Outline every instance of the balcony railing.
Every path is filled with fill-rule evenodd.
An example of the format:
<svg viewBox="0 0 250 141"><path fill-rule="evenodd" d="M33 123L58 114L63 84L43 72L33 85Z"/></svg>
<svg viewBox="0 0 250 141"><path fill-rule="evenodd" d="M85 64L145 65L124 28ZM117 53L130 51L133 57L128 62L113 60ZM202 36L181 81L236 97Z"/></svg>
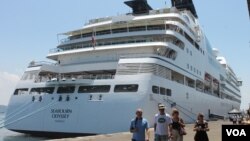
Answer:
<svg viewBox="0 0 250 141"><path fill-rule="evenodd" d="M53 82L69 82L81 80L101 80L110 79L114 79L115 75L111 74L97 74L81 75L77 75L73 74L71 75L67 74L67 76L64 76L60 74L57 74L52 76L48 75L39 76L35 79L35 83L48 82L48 83Z"/></svg>
<svg viewBox="0 0 250 141"><path fill-rule="evenodd" d="M90 39L93 35L94 34L96 36L109 35L113 34L126 33L138 32L153 31L155 30L158 31L170 30L178 32L182 34L183 34L184 31L177 26L173 24L161 24L157 25L149 25L133 27L122 28L112 29L101 31L97 31L94 33L86 33L69 37L67 38L61 39L61 44L69 42L67 41L72 41L78 39L88 38ZM180 23L176 21L171 23Z"/></svg>
<svg viewBox="0 0 250 141"><path fill-rule="evenodd" d="M37 62L34 61L30 62L28 67L31 68L32 67L36 67L46 65L56 65L56 64L51 62L41 61Z"/></svg>
<svg viewBox="0 0 250 141"><path fill-rule="evenodd" d="M155 10L151 10L148 14L147 12L147 15L155 15L162 14L171 13L175 13L179 14L182 12L178 10L177 9L173 7L171 8L167 8ZM111 16L111 17L100 18L88 20L90 21L84 24L86 25L95 24L97 23L109 21L113 19L114 17ZM135 14L129 13L127 14L120 14L116 16L142 16L146 14Z"/></svg>
<svg viewBox="0 0 250 141"><path fill-rule="evenodd" d="M120 41L113 41L115 42L110 41L104 42L100 42L96 43L95 47L104 46L118 45L129 44L147 43L151 43L155 42L156 43L160 42L167 43L165 42L171 43L177 46L182 49L184 49L185 46L183 42L176 38L177 39L146 39L136 40ZM87 44L74 45L76 46L69 47L65 49L61 49L57 48L51 49L49 53L56 53L66 51L79 49L88 48L93 48L93 44L91 43L85 43Z"/></svg>

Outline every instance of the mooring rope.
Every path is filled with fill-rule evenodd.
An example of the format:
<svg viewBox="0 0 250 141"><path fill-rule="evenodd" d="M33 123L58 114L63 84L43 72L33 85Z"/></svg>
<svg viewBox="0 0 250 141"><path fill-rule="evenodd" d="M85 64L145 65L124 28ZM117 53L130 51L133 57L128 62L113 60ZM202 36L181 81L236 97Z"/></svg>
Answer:
<svg viewBox="0 0 250 141"><path fill-rule="evenodd" d="M45 106L36 110L36 111L30 113L22 117L18 118L18 119L11 122L3 125L1 127L0 125L0 129L5 127L9 125L11 125L19 121L29 117L37 113L47 109L48 108L58 103L58 101L54 101L56 102L52 102Z"/></svg>
<svg viewBox="0 0 250 141"><path fill-rule="evenodd" d="M22 110L25 106L27 109L26 105L27 106L33 102L28 102L24 104L12 112L12 113L5 115L5 118L1 119L0 121L1 122L7 119L12 116L12 115L17 113L21 111L19 110ZM0 124L1 124L2 123L0 123Z"/></svg>
<svg viewBox="0 0 250 141"><path fill-rule="evenodd" d="M20 114L22 113L32 105L34 104L32 103L33 104L28 103L30 104L26 105L26 107L23 107L23 109L18 108L18 110L14 110L18 112L13 112L9 115L7 116L9 117L5 117L1 123L0 121L0 125L1 125L5 122Z"/></svg>

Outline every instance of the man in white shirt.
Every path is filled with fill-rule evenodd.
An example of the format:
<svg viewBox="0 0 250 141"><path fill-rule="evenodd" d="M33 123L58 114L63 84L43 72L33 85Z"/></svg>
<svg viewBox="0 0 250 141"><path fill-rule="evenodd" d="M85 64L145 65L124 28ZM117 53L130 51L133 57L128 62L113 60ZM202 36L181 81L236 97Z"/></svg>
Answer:
<svg viewBox="0 0 250 141"><path fill-rule="evenodd" d="M158 109L159 107L159 113L155 115L154 132L155 130L155 141L168 141L168 140L172 135L172 129L170 125L171 125L172 121L172 120L169 114L165 113L165 106L163 104L159 104Z"/></svg>

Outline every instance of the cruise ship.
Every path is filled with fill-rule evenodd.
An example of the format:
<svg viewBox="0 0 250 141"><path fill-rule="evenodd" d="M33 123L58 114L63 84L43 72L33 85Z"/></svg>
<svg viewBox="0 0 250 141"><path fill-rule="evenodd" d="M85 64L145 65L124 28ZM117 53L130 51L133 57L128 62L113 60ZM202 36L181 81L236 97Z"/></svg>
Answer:
<svg viewBox="0 0 250 141"><path fill-rule="evenodd" d="M20 81L16 87L10 100L5 119L4 126L8 129L17 132L38 135L89 135L104 134L128 131L131 119L134 118L136 108L143 108L144 115L152 127L154 116L158 111L158 103L166 105L168 114L173 108L177 108L185 122L194 122L198 113L203 113L207 119L213 116L225 117L232 108L239 109L241 102L240 87L243 83L236 75L225 58L219 51L211 46L201 26L192 0L171 0L171 6L156 10L151 7L146 0L131 0L123 2L132 9L130 13L108 17L92 19L81 28L63 33L58 35L59 43L57 47L49 51L47 57L52 62L30 62Z"/></svg>

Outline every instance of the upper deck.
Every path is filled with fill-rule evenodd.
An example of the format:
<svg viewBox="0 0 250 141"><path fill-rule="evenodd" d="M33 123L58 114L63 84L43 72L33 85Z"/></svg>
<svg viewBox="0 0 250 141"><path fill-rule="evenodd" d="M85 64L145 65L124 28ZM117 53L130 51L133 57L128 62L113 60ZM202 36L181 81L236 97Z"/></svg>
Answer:
<svg viewBox="0 0 250 141"><path fill-rule="evenodd" d="M77 39L79 39L86 38L91 39L92 36L111 35L114 33L119 33L124 32L125 28L126 28L130 30L131 31L142 30L141 28L139 29L137 28L143 26L148 27L163 24L167 21L172 22L177 22L183 25L193 37L197 34L194 28L195 24L195 18L192 14L191 12L185 10L181 11L173 7L171 8L167 8L156 10L152 10L148 12L150 13L144 14L128 14L102 18L94 19L90 20L89 22L85 24L83 28L71 31L64 33L58 35L60 44L58 45L60 46L72 43ZM129 29L130 28L134 28L133 29ZM185 15L187 16L182 16ZM186 17L188 16L189 18Z"/></svg>

